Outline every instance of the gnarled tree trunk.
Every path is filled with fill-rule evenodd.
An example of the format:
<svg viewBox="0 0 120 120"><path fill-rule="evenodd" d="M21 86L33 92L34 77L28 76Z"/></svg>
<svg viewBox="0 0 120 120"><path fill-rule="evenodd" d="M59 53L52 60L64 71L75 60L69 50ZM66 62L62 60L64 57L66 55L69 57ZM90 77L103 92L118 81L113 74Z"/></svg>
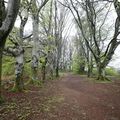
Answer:
<svg viewBox="0 0 120 120"><path fill-rule="evenodd" d="M24 65L24 55L23 40L24 42L23 38L24 34L23 36L24 32L24 28L27 22L28 18L28 8L25 16L20 15L22 14L22 12L19 14L20 16L21 21L19 33L20 33L19 37L20 39L19 43L20 41L20 43L17 48L18 49L18 53L15 57L16 61L15 68L15 75L16 77L13 89L13 91L23 91L24 89L23 75Z"/></svg>
<svg viewBox="0 0 120 120"><path fill-rule="evenodd" d="M9 0L8 2L8 6L6 15L4 19L3 18L1 22L0 20L0 102L1 100L1 82L2 68L2 57L3 49L5 45L6 39L9 34L11 31L14 25L14 23L15 21L19 10L20 0ZM2 10L3 2L5 1L1 0L0 3L0 19L1 17L1 16L5 14L5 11Z"/></svg>
<svg viewBox="0 0 120 120"><path fill-rule="evenodd" d="M100 62L95 63L97 64L97 80L103 80L101 81L108 80L108 78L106 78L105 73L105 67L107 66L105 66Z"/></svg>

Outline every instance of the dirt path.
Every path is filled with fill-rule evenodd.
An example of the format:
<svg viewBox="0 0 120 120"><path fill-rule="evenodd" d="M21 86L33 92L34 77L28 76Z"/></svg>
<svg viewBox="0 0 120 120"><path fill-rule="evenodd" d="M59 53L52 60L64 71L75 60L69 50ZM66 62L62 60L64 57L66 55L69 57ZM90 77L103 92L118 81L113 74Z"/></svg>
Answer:
<svg viewBox="0 0 120 120"><path fill-rule="evenodd" d="M67 74L59 80L46 83L46 85L42 88L30 86L27 91L28 92L20 93L12 93L7 91L3 91L3 93L6 98L7 103L6 101L1 107L0 105L0 120L120 120L120 81L112 83L96 83L92 81L88 81L86 77L77 75L69 74Z"/></svg>
<svg viewBox="0 0 120 120"><path fill-rule="evenodd" d="M59 84L61 87L61 89L65 98L66 103L68 103L72 110L72 106L74 108L73 111L74 114L69 116L71 120L120 120L120 84L116 83L98 83L90 82L83 77L81 77L78 75L71 75L69 74L61 80Z"/></svg>

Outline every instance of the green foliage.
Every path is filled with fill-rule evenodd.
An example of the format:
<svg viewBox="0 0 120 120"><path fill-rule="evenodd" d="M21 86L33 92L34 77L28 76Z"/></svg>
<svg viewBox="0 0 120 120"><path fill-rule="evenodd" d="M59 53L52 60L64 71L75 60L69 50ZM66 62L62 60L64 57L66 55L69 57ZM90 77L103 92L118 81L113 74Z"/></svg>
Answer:
<svg viewBox="0 0 120 120"><path fill-rule="evenodd" d="M15 84L11 90L11 92L23 92L23 90L17 86Z"/></svg>
<svg viewBox="0 0 120 120"><path fill-rule="evenodd" d="M105 69L106 75L113 76L118 76L118 73L116 69L111 67L109 68L107 68Z"/></svg>
<svg viewBox="0 0 120 120"><path fill-rule="evenodd" d="M3 76L7 76L14 75L15 69L15 61L14 57L4 56L3 59L3 67L2 74ZM31 63L26 63L24 66L24 76L31 76Z"/></svg>
<svg viewBox="0 0 120 120"><path fill-rule="evenodd" d="M13 57L4 56L3 59L3 66L2 75L4 76L9 75L13 75L14 73L14 67L15 61Z"/></svg>
<svg viewBox="0 0 120 120"><path fill-rule="evenodd" d="M74 55L73 62L73 72L78 74L82 73L82 75L84 71L81 71L80 67L85 65L85 63L84 58L80 56Z"/></svg>
<svg viewBox="0 0 120 120"><path fill-rule="evenodd" d="M92 70L93 75L97 75L98 73L97 72L97 68L93 68L93 72Z"/></svg>
<svg viewBox="0 0 120 120"><path fill-rule="evenodd" d="M118 76L119 74L115 68L109 67L111 68L105 68L105 72L106 76ZM97 75L97 69L95 68L93 68L93 75Z"/></svg>
<svg viewBox="0 0 120 120"><path fill-rule="evenodd" d="M30 76L30 78L32 74L31 71L31 63L26 63L24 66L24 76Z"/></svg>
<svg viewBox="0 0 120 120"><path fill-rule="evenodd" d="M6 42L5 46L13 46L13 44L9 39L9 37Z"/></svg>

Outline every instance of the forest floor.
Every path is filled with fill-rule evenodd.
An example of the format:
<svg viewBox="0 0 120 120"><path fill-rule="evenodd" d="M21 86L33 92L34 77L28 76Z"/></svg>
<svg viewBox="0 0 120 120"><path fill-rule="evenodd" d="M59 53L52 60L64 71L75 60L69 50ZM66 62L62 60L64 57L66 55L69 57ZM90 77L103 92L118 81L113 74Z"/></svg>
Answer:
<svg viewBox="0 0 120 120"><path fill-rule="evenodd" d="M57 80L49 81L41 88L37 86L36 87L31 85L32 86L27 87L26 91L22 93L16 93L10 92L7 90L3 90L3 94L6 99L6 101L0 107L0 120L120 120L120 80L114 80L114 82L104 83L99 83L92 80L87 80L89 79L84 76L76 75L72 74L68 73L70 74L66 74L62 77L61 77Z"/></svg>

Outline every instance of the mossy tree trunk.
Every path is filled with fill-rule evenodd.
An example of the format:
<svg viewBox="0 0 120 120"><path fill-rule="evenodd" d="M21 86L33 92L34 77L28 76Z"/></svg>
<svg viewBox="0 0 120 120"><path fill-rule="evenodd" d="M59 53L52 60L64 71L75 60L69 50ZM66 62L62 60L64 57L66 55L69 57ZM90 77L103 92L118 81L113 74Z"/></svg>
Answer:
<svg viewBox="0 0 120 120"><path fill-rule="evenodd" d="M92 71L92 69L91 65L88 64L88 68L87 75L89 77L91 77Z"/></svg>
<svg viewBox="0 0 120 120"><path fill-rule="evenodd" d="M90 77L92 76L93 68L93 57L91 53L87 47L87 57L86 55L87 61L87 65L88 69L87 72L87 76Z"/></svg>
<svg viewBox="0 0 120 120"><path fill-rule="evenodd" d="M56 69L56 77L59 77L59 62L57 60Z"/></svg>
<svg viewBox="0 0 120 120"><path fill-rule="evenodd" d="M24 56L23 58L24 54L24 51L21 47L20 53L17 57L16 55L16 59L15 70L15 77L16 75L14 86L12 90L15 91L23 91L24 89L23 75L23 71L24 67L23 62L24 64Z"/></svg>
<svg viewBox="0 0 120 120"><path fill-rule="evenodd" d="M33 28L33 41L32 56L32 64L31 62L32 76L31 83L34 83L34 81L38 80L38 76L37 72L38 74L38 69L39 55L38 50L39 52L39 15L38 8L36 2L36 0L32 1L32 2L34 9L32 11L32 20L33 24L32 22Z"/></svg>
<svg viewBox="0 0 120 120"><path fill-rule="evenodd" d="M53 65L50 65L50 74L52 80L54 77L54 70Z"/></svg>
<svg viewBox="0 0 120 120"><path fill-rule="evenodd" d="M90 77L92 76L93 69L93 65L92 61L89 61L88 63L88 67L87 76Z"/></svg>
<svg viewBox="0 0 120 120"><path fill-rule="evenodd" d="M46 76L46 65L42 65L42 78L43 84L45 82Z"/></svg>
<svg viewBox="0 0 120 120"><path fill-rule="evenodd" d="M16 59L15 68L15 77L16 75L14 86L12 90L15 91L20 91L24 90L23 87L24 89L23 76L24 62L24 50L22 46L21 46L17 43L16 42L16 46L12 48L11 46L9 49L9 47L6 49L7 53L11 53L15 58Z"/></svg>
<svg viewBox="0 0 120 120"><path fill-rule="evenodd" d="M105 75L105 67L102 63L98 62L97 65L97 80L102 80L100 81L108 80L108 79Z"/></svg>
<svg viewBox="0 0 120 120"><path fill-rule="evenodd" d="M85 63L83 61L80 65L79 69L79 73L82 74L86 73L85 72Z"/></svg>
<svg viewBox="0 0 120 120"><path fill-rule="evenodd" d="M47 57L46 55L44 62L42 64L42 78L43 84L45 82L46 76L46 67L47 61Z"/></svg>
<svg viewBox="0 0 120 120"><path fill-rule="evenodd" d="M11 31L14 25L14 23L15 21L19 10L20 0L9 0L8 2L7 11L6 13L3 9L4 4L4 0L1 0L0 2L0 90L1 88L1 83L2 67L2 59L3 49L5 45L7 37ZM0 92L0 98L2 98L1 95L1 89ZM3 14L4 18L2 17L1 17Z"/></svg>
<svg viewBox="0 0 120 120"><path fill-rule="evenodd" d="M38 68L37 67L33 67L32 70L32 78L30 82L31 83L33 84L35 80L36 81L38 78L37 79L38 72Z"/></svg>
<svg viewBox="0 0 120 120"><path fill-rule="evenodd" d="M28 9L24 9L26 10L26 12L24 16L22 16L22 12L19 13L20 19L21 20L19 32L19 39L20 37L19 43L18 41L16 48L17 48L16 52L17 50L17 55L15 56L16 60L15 69L15 75L16 77L13 89L13 91L23 91L24 89L23 75L24 65L24 51L23 44L24 38L23 40L24 36L24 28L27 22L28 18Z"/></svg>
<svg viewBox="0 0 120 120"><path fill-rule="evenodd" d="M16 92L19 91L20 92L24 90L24 87L22 79L22 72L20 75L20 73L16 75L16 77L13 89L12 90Z"/></svg>
<svg viewBox="0 0 120 120"><path fill-rule="evenodd" d="M37 0L33 0L31 1L32 5L32 13L33 27L33 42L32 57L32 63L31 67L32 71L32 75L33 75L31 80L29 81L33 83L35 81L33 80L38 80L38 76L37 72L38 74L38 69L39 55L39 44L40 46L39 37L39 13L41 10L46 4L49 0L45 0L41 1L41 4L37 4Z"/></svg>

